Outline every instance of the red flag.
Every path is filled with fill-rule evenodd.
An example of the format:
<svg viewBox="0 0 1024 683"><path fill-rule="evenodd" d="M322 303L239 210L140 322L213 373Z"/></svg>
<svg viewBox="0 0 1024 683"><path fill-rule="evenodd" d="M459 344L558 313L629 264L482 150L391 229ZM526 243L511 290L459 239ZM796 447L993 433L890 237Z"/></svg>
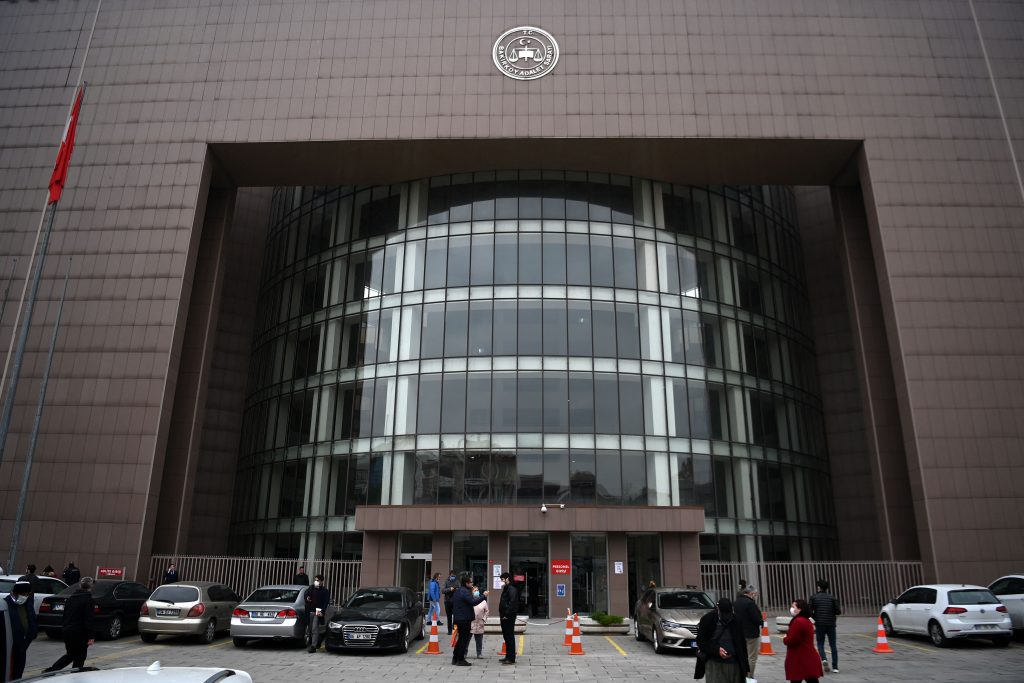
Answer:
<svg viewBox="0 0 1024 683"><path fill-rule="evenodd" d="M66 181L67 173L73 148L77 123L84 93L84 87L79 89L70 115L65 128L55 165L49 184L49 203L53 203L59 200Z"/></svg>

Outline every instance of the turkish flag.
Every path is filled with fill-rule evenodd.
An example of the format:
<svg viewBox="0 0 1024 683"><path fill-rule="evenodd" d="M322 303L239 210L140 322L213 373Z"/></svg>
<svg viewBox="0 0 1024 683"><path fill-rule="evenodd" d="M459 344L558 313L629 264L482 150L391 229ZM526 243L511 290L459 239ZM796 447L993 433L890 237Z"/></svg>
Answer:
<svg viewBox="0 0 1024 683"><path fill-rule="evenodd" d="M59 200L66 181L67 173L73 148L77 123L84 93L84 87L81 87L76 97L72 110L66 125L54 169L49 184L49 203L54 203Z"/></svg>

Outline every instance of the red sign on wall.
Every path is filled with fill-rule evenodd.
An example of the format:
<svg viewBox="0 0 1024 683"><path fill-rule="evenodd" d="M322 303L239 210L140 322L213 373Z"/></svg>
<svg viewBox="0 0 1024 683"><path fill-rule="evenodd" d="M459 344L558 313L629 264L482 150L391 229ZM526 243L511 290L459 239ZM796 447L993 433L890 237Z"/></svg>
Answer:
<svg viewBox="0 0 1024 683"><path fill-rule="evenodd" d="M551 560L551 573L554 575L567 575L571 574L571 560Z"/></svg>
<svg viewBox="0 0 1024 683"><path fill-rule="evenodd" d="M124 579L125 575L125 567L97 567L96 576L97 579Z"/></svg>

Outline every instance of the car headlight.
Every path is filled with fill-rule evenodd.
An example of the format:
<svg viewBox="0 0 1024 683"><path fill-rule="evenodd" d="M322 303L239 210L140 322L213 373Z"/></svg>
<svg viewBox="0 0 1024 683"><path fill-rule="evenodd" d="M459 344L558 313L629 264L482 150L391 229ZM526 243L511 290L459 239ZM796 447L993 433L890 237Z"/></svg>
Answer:
<svg viewBox="0 0 1024 683"><path fill-rule="evenodd" d="M328 628L333 631L340 631L342 628L342 624L337 622L331 622L328 624Z"/></svg>
<svg viewBox="0 0 1024 683"><path fill-rule="evenodd" d="M684 624L662 619L660 623L663 630L677 630L687 628Z"/></svg>
<svg viewBox="0 0 1024 683"><path fill-rule="evenodd" d="M395 631L401 628L402 624L396 623L386 623L380 625L380 629L384 631Z"/></svg>

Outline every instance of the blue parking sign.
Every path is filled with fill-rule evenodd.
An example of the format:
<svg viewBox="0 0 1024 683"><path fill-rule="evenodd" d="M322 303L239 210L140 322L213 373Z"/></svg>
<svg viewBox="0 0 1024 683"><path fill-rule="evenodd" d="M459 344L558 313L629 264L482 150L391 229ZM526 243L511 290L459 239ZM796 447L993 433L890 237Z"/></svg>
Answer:
<svg viewBox="0 0 1024 683"><path fill-rule="evenodd" d="M566 584L558 583L560 584L556 584L556 597L566 597Z"/></svg>

